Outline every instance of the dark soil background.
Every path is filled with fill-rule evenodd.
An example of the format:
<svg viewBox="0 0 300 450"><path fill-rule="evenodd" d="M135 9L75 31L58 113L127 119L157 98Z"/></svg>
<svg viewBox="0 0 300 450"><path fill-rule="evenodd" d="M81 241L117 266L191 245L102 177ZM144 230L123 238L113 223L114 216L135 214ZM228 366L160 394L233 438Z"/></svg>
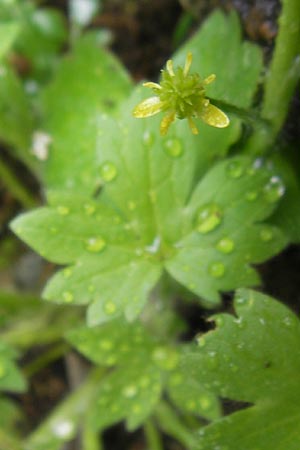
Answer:
<svg viewBox="0 0 300 450"><path fill-rule="evenodd" d="M90 27L102 27L111 31L112 35L111 49L120 59L136 81L143 79L156 79L162 66L176 48L196 30L209 13L216 8L228 11L233 8L239 13L245 38L253 41L262 47L266 64L270 59L277 30L277 19L280 12L280 2L275 0L127 0L104 0L101 12L93 21ZM64 358L55 362L32 378L29 393L17 397L28 419L28 426L25 432L30 431L40 423L52 409L70 390L70 361ZM271 261L260 267L264 291L280 299L298 312L300 308L300 279L299 275L300 255L299 246L291 246ZM15 255L15 263L12 269L6 272L0 272L0 283L4 287L14 284L23 291L36 286L36 291L43 284L51 268L36 255L21 246L21 255ZM123 425L118 425L105 433L105 450L146 450L142 432L130 434L125 432ZM0 199L1 203L0 222L2 226L0 240L8 235L7 223L18 211L19 205L3 187L0 181ZM294 99L286 125L282 133L282 138L289 143L299 143L299 96ZM200 329L208 329L205 320L209 313L196 306L187 310L181 304L179 308L191 327L185 338L192 336ZM24 179L25 183L34 191L36 187L27 171L21 166L7 157L9 162ZM67 2L60 0L50 0L41 3L63 10L67 16ZM164 446L168 450L183 450L178 444L167 438ZM36 348L24 358L27 363L44 349ZM65 450L79 450L78 441L66 446ZM231 295L225 295L225 308L230 309Z"/></svg>

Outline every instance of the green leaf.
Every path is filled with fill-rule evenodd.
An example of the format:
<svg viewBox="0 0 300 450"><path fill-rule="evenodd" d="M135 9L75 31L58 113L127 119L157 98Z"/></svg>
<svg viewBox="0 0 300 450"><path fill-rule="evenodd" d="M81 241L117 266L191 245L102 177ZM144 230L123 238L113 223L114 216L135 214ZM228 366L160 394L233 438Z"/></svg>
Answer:
<svg viewBox="0 0 300 450"><path fill-rule="evenodd" d="M161 371L151 363L145 364L140 361L136 364L129 364L111 373L102 383L96 395L97 397L91 413L91 424L97 429L103 429L125 418L126 418L127 427L130 431L136 428L149 416L160 398L162 386L161 379Z"/></svg>
<svg viewBox="0 0 300 450"><path fill-rule="evenodd" d="M13 349L3 342L0 341L0 390L6 390L18 392L23 392L26 388L26 384L25 380L16 365L14 361L17 355Z"/></svg>
<svg viewBox="0 0 300 450"><path fill-rule="evenodd" d="M218 400L215 395L210 391L194 377L185 375L187 374L178 367L175 372L170 376L167 382L167 391L172 401L179 409L188 413L189 414L195 414L204 417L209 420L217 420L220 416L220 405ZM182 358L184 358L185 353L183 353Z"/></svg>
<svg viewBox="0 0 300 450"><path fill-rule="evenodd" d="M180 122L168 137L158 138L152 128L157 126L156 118L137 120L128 115L140 94L138 90L128 103L123 105L123 122L104 117L98 121L99 138L93 168L98 177L98 183L103 186L99 198L91 199L82 195L59 193L49 198L51 206L22 216L12 223L13 230L46 258L61 264L73 264L68 270L59 272L47 286L44 296L49 300L74 303L91 303L88 313L89 324L96 324L123 314L129 319L136 317L142 309L148 294L161 275L163 266L177 280L212 306L219 302L218 291L259 284L259 277L249 264L262 262L280 251L287 242L279 228L261 223L273 212L284 192L281 180L269 169L246 157L234 158L218 164L205 175L193 192L195 172L199 166L209 167L211 162L206 152L202 153L198 138L186 132L186 124ZM205 217L211 207L216 210L211 211L211 217Z"/></svg>
<svg viewBox="0 0 300 450"><path fill-rule="evenodd" d="M267 450L298 450L300 443L300 435L298 426L300 409L299 404L300 399L299 382L300 356L299 348L300 336L300 324L298 318L285 306L271 298L262 294L242 289L236 295L234 304L236 315L222 314L215 316L217 329L198 339L200 348L186 355L184 366L186 372L197 378L200 383L204 383L221 397L252 404L208 426L200 431L198 448L202 450L210 450L217 447L235 450L252 450L257 448Z"/></svg>
<svg viewBox="0 0 300 450"><path fill-rule="evenodd" d="M20 30L18 24L14 22L10 22L12 23L1 23L0 26L0 60L2 59L11 47L18 34Z"/></svg>
<svg viewBox="0 0 300 450"><path fill-rule="evenodd" d="M86 357L98 365L116 368L106 376L95 397L91 413L91 423L94 429L105 428L121 420L126 419L128 429L133 429L139 426L152 412L161 398L162 389L166 388L171 398L181 410L210 419L219 417L219 405L217 399L195 380L189 380L188 384L191 388L191 394L187 394L187 387L182 375L177 368L181 354L185 352L188 346L186 345L174 347L158 340L156 337L150 335L140 323L129 324L121 320L115 320L101 326L92 328L83 327L74 329L67 333L67 340Z"/></svg>
<svg viewBox="0 0 300 450"><path fill-rule="evenodd" d="M34 165L34 159L30 152L34 123L33 116L30 104L20 80L13 71L12 69L5 65L0 65L0 139L10 146L12 146L17 154L22 160L30 165Z"/></svg>
<svg viewBox="0 0 300 450"><path fill-rule="evenodd" d="M131 88L131 83L127 74L119 62L107 51L99 45L96 34L90 33L78 40L74 49L62 62L53 81L49 85L43 95L44 128L52 138L51 156L45 163L45 180L48 187L54 188L70 189L90 193L94 188L98 175L94 162L94 149L98 132L98 117L103 113L113 113L119 101L127 96Z"/></svg>

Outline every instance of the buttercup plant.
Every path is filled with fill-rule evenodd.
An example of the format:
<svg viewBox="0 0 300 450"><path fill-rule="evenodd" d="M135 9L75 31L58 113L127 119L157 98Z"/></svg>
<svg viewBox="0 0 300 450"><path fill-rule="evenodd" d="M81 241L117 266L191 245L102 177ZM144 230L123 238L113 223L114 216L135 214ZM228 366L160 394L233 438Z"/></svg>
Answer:
<svg viewBox="0 0 300 450"><path fill-rule="evenodd" d="M215 11L167 62L158 82L143 83L155 94L146 100L142 85L135 86L120 62L103 47L95 30L83 32L95 12L95 0L83 23L77 2L72 2L68 56L63 58L59 49L66 45L67 28L62 15L20 0L1 4L0 10L0 56L0 137L14 157L18 157L38 176L45 196L44 205L34 209L37 200L0 156L0 172L6 189L19 201L25 211L10 223L15 234L50 263L46 271L51 273L40 299L35 295L0 291L0 450L62 450L69 441L76 441L76 450L111 450L103 431L123 420L128 431L142 429L140 445L152 450L170 450L166 434L183 450L298 450L300 446L299 419L300 323L295 313L271 297L249 289L262 284L258 264L264 263L291 243L300 243L299 177L278 142L273 146L295 88L300 37L300 13L297 0L283 2L279 34L270 71L263 83L262 105L253 104L263 67L260 48L242 40L238 14ZM16 432L16 406L6 391L23 392L27 387L26 379L62 360L72 374L72 383L66 374L69 392L32 431L25 435ZM11 65L10 51L30 60L27 79L19 78ZM180 339L191 334L187 319L193 306L192 317L212 315L209 325L197 325L195 340ZM234 401L232 410L223 415L223 399ZM17 355L26 355L23 375L17 366ZM273 88L285 81L284 89ZM121 450L128 448L122 439ZM252 118L242 127L244 118ZM73 380L83 378L81 385ZM222 305L222 313L214 311ZM228 293L224 302L222 292Z"/></svg>
<svg viewBox="0 0 300 450"><path fill-rule="evenodd" d="M145 100L140 103L134 108L133 113L134 117L139 118L143 118L152 116L160 112L166 113L160 124L160 131L161 135L165 135L175 118L182 119L187 119L191 130L193 134L198 135L198 130L193 118L199 118L208 125L219 128L226 128L229 124L229 119L226 114L214 105L210 104L210 100L205 97L205 86L209 84L215 80L216 76L213 74L202 80L198 73L189 74L192 61L192 53L188 52L186 58L184 68L179 66L174 71L172 59L167 61L166 68L162 70L161 79L160 83L148 82L143 83L144 86L152 89L156 95Z"/></svg>

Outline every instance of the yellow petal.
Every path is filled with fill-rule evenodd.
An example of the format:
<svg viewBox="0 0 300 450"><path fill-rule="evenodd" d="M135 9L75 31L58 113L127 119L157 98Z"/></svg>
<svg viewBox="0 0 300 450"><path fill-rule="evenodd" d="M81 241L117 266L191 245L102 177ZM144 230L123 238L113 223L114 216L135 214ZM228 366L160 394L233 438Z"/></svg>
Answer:
<svg viewBox="0 0 300 450"><path fill-rule="evenodd" d="M193 134L195 135L199 134L199 132L194 122L191 117L188 117L188 120L189 126Z"/></svg>
<svg viewBox="0 0 300 450"><path fill-rule="evenodd" d="M171 124L175 119L175 112L174 112L167 114L162 120L160 126L160 133L162 136L166 135L167 131L168 131L169 127Z"/></svg>
<svg viewBox="0 0 300 450"><path fill-rule="evenodd" d="M190 69L192 62L192 53L190 52L188 52L186 58L185 64L183 72L184 76L188 76L187 75Z"/></svg>
<svg viewBox="0 0 300 450"><path fill-rule="evenodd" d="M155 96L144 100L135 107L132 113L134 117L139 118L143 118L152 116L162 111L163 103L164 102L161 102L160 98L156 96Z"/></svg>
<svg viewBox="0 0 300 450"><path fill-rule="evenodd" d="M167 72L168 70L169 75L173 77L174 75L175 77L175 75L173 67L173 62L172 60L168 60L166 64Z"/></svg>
<svg viewBox="0 0 300 450"><path fill-rule="evenodd" d="M211 75L207 77L203 80L203 84L207 85L211 83L215 80L216 76L215 74L211 74Z"/></svg>
<svg viewBox="0 0 300 450"><path fill-rule="evenodd" d="M160 85L158 83L152 82L145 82L144 81L143 86L146 87L153 89L162 89Z"/></svg>
<svg viewBox="0 0 300 450"><path fill-rule="evenodd" d="M209 125L219 128L224 128L228 126L230 122L230 121L226 114L218 108L213 105L209 104L207 106L203 108L199 116L203 121Z"/></svg>

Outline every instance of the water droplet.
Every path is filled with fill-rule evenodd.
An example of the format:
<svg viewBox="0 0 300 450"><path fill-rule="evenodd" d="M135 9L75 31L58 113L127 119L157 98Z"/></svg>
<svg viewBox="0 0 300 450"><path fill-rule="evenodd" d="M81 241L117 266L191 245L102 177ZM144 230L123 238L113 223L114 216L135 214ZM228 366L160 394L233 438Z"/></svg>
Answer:
<svg viewBox="0 0 300 450"><path fill-rule="evenodd" d="M122 391L123 396L125 396L127 398L134 398L132 397L136 396L137 392L138 391L136 386L134 385L127 385Z"/></svg>
<svg viewBox="0 0 300 450"><path fill-rule="evenodd" d="M105 247L106 246L106 242L103 238L99 237L91 237L93 238L89 238L86 242L86 249L90 252L96 253L102 251Z"/></svg>
<svg viewBox="0 0 300 450"><path fill-rule="evenodd" d="M145 388L149 386L150 384L150 378L146 376L145 376L141 378L139 382L139 385L143 388Z"/></svg>
<svg viewBox="0 0 300 450"><path fill-rule="evenodd" d="M262 241L267 242L271 241L273 238L274 237L272 228L270 227L265 227L261 229L260 233L260 237Z"/></svg>
<svg viewBox="0 0 300 450"><path fill-rule="evenodd" d="M243 175L244 171L244 168L242 164L237 160L232 160L234 161L230 161L227 166L226 169L227 174L232 178L239 178Z"/></svg>
<svg viewBox="0 0 300 450"><path fill-rule="evenodd" d="M222 216L223 214L221 208L217 204L213 203L203 205L198 211L197 214L197 229L199 233L205 234L213 230L219 226L222 220Z"/></svg>
<svg viewBox="0 0 300 450"><path fill-rule="evenodd" d="M273 176L265 186L263 190L266 201L270 203L274 203L278 201L284 194L285 192L285 187L282 181L279 177L275 176Z"/></svg>
<svg viewBox="0 0 300 450"><path fill-rule="evenodd" d="M178 139L170 138L171 139L167 139L164 144L164 148L167 154L172 157L175 158L176 158L180 157L183 153L183 148L181 143Z"/></svg>
<svg viewBox="0 0 300 450"><path fill-rule="evenodd" d="M59 215L65 216L69 214L70 210L68 207L60 205L60 206L57 207L57 211Z"/></svg>
<svg viewBox="0 0 300 450"><path fill-rule="evenodd" d="M141 406L142 405L136 404L134 405L133 405L132 409L133 413L138 414L140 413L142 409Z"/></svg>
<svg viewBox="0 0 300 450"><path fill-rule="evenodd" d="M117 169L115 165L111 162L110 161L106 161L105 163L101 165L100 170L100 175L104 181L108 182L112 181L116 178L117 174Z"/></svg>
<svg viewBox="0 0 300 450"><path fill-rule="evenodd" d="M223 237L223 238L219 240L216 246L217 249L221 252L227 254L231 253L234 249L235 245L232 239L231 239L227 237Z"/></svg>
<svg viewBox="0 0 300 450"><path fill-rule="evenodd" d="M115 313L117 309L116 304L111 301L109 301L104 304L104 310L107 314L111 314L110 315Z"/></svg>
<svg viewBox="0 0 300 450"><path fill-rule="evenodd" d="M128 208L131 212L132 211L136 209L136 203L133 201L129 201L128 204Z"/></svg>
<svg viewBox="0 0 300 450"><path fill-rule="evenodd" d="M63 291L62 297L65 303L71 303L74 299L74 295L69 291L65 291L64 293Z"/></svg>
<svg viewBox="0 0 300 450"><path fill-rule="evenodd" d="M154 142L154 136L152 132L148 130L146 130L143 135L143 141L146 146L152 146Z"/></svg>
<svg viewBox="0 0 300 450"><path fill-rule="evenodd" d="M200 407L204 410L206 410L210 408L211 406L211 399L207 396L204 395L200 397L199 400Z"/></svg>
<svg viewBox="0 0 300 450"><path fill-rule="evenodd" d="M258 197L258 192L256 191L248 191L245 196L246 200L251 201L249 202L255 201Z"/></svg>
<svg viewBox="0 0 300 450"><path fill-rule="evenodd" d="M225 267L223 263L221 262L213 262L209 267L209 274L215 278L220 278L224 275L225 271Z"/></svg>
<svg viewBox="0 0 300 450"><path fill-rule="evenodd" d="M73 272L72 269L68 268L65 268L63 271L63 276L66 278L70 278L70 276L71 276Z"/></svg>
<svg viewBox="0 0 300 450"><path fill-rule="evenodd" d="M195 410L197 405L196 404L195 400L189 399L191 400L189 400L185 403L186 409L187 409L191 411Z"/></svg>
<svg viewBox="0 0 300 450"><path fill-rule="evenodd" d="M6 373L5 367L2 365L0 365L0 379L4 377Z"/></svg>
<svg viewBox="0 0 300 450"><path fill-rule="evenodd" d="M218 366L218 362L217 355L215 351L210 351L207 356L206 361L209 368L213 369L217 367Z"/></svg>
<svg viewBox="0 0 300 450"><path fill-rule="evenodd" d="M84 205L84 209L85 213L89 216L93 215L96 209L95 205L87 203L87 204Z"/></svg>
<svg viewBox="0 0 300 450"><path fill-rule="evenodd" d="M71 438L75 431L75 424L72 422L68 420L62 420L54 423L53 423L51 427L54 434L59 437L59 438L69 440L67 439Z"/></svg>
<svg viewBox="0 0 300 450"><path fill-rule="evenodd" d="M108 340L101 340L99 343L100 348L104 350L111 350L113 347L113 342L112 342Z"/></svg>
<svg viewBox="0 0 300 450"><path fill-rule="evenodd" d="M282 321L285 326L289 327L291 326L293 322L291 318L292 317L288 317L288 316L284 318L283 321Z"/></svg>
<svg viewBox="0 0 300 450"><path fill-rule="evenodd" d="M259 318L259 322L264 326L266 323L264 318Z"/></svg>

